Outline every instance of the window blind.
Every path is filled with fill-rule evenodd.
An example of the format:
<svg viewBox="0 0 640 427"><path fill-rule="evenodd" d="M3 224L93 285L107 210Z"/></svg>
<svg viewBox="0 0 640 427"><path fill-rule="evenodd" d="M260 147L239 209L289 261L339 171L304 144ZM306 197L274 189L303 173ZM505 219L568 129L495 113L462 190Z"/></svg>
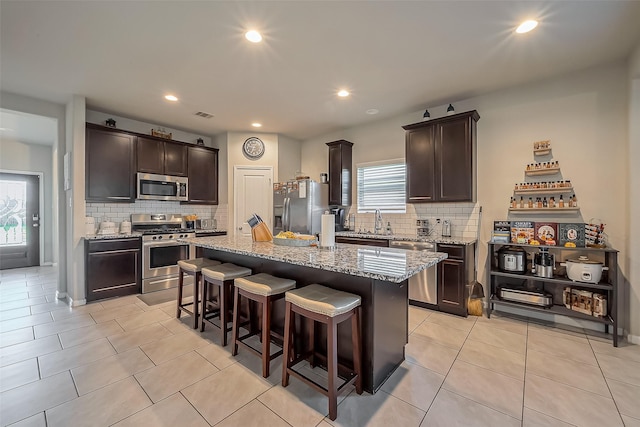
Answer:
<svg viewBox="0 0 640 427"><path fill-rule="evenodd" d="M358 213L374 212L377 208L383 213L406 213L406 166L404 162L393 161L393 163L369 165L359 165L357 168L357 185Z"/></svg>

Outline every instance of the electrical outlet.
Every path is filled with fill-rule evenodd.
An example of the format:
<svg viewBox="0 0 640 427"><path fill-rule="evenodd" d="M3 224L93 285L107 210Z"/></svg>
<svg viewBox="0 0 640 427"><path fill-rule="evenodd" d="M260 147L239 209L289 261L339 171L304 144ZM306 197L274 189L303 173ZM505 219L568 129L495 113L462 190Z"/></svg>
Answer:
<svg viewBox="0 0 640 427"><path fill-rule="evenodd" d="M436 221L437 224L440 224L441 220L440 218L437 218Z"/></svg>

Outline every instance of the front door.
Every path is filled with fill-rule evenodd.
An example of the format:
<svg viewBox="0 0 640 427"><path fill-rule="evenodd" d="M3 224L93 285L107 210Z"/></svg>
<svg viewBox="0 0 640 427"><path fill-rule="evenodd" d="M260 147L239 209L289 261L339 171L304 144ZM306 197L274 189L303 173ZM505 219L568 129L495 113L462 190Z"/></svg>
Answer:
<svg viewBox="0 0 640 427"><path fill-rule="evenodd" d="M271 229L272 225L273 193L272 187L273 175L273 171L272 167L262 167L234 166L234 225L236 233L242 235L251 236L251 228L247 221L254 213L258 214Z"/></svg>
<svg viewBox="0 0 640 427"><path fill-rule="evenodd" d="M19 268L39 265L39 227L40 223L39 214L39 199L40 177L36 175L5 173L0 173L0 269Z"/></svg>

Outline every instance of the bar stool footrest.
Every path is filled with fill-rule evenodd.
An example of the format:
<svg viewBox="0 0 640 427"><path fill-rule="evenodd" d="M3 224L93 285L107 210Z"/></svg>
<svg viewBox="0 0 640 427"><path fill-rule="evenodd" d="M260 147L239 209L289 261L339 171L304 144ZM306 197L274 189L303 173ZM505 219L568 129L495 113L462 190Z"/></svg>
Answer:
<svg viewBox="0 0 640 427"><path fill-rule="evenodd" d="M291 375L304 382L324 395L328 396L329 390L325 387L308 377L303 374L299 373L291 368L287 368L287 372ZM349 385L353 384L357 378L357 374L351 373L350 378L346 378L338 374L338 378L344 382L339 386L337 388L337 394L342 390Z"/></svg>

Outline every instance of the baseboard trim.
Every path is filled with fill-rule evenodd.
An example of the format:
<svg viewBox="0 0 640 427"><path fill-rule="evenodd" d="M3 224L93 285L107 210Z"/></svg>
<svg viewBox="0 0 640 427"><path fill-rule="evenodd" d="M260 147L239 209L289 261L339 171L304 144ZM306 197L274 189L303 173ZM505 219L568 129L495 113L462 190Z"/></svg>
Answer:
<svg viewBox="0 0 640 427"><path fill-rule="evenodd" d="M74 300L70 297L68 297L69 303L70 306L73 307L84 305L86 305L87 302L86 299Z"/></svg>
<svg viewBox="0 0 640 427"><path fill-rule="evenodd" d="M56 298L59 299L65 299L67 297L67 293L65 292L56 291Z"/></svg>
<svg viewBox="0 0 640 427"><path fill-rule="evenodd" d="M627 336L627 340L628 342L633 344L640 345L640 336L636 335L628 334Z"/></svg>

